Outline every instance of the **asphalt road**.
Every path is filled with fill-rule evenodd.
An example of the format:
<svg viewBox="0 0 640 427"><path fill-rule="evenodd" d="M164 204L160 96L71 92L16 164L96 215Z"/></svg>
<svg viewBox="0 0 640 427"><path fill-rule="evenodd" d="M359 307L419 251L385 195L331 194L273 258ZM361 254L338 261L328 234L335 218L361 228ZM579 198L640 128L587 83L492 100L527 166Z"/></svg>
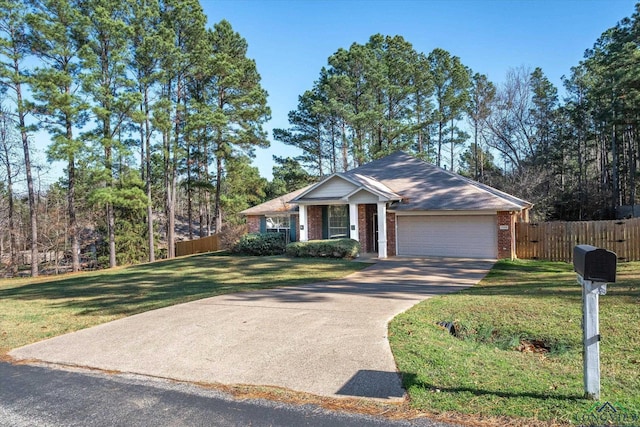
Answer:
<svg viewBox="0 0 640 427"><path fill-rule="evenodd" d="M179 383L139 376L125 375L109 375L101 373L52 369L47 367L0 363L0 427L71 426L295 426L440 426L445 427L450 425L423 419L408 421L396 421L354 414L330 411L311 405L298 406L265 400L238 400L221 392L183 383Z"/></svg>

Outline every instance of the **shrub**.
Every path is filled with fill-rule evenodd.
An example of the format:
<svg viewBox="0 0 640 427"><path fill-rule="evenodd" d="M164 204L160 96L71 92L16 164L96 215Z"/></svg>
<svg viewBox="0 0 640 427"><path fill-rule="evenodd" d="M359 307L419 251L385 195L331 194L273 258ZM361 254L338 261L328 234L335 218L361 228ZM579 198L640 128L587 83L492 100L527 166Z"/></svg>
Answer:
<svg viewBox="0 0 640 427"><path fill-rule="evenodd" d="M346 238L345 239L323 240L316 240L304 242L295 242L286 246L286 255L294 257L316 257L345 258L350 259L356 257L360 250L360 245L358 241Z"/></svg>
<svg viewBox="0 0 640 427"><path fill-rule="evenodd" d="M247 226L244 224L224 224L221 229L219 234L220 242L220 248L229 250L235 248L241 239L243 235L247 234Z"/></svg>
<svg viewBox="0 0 640 427"><path fill-rule="evenodd" d="M233 251L243 254L260 256L264 255L272 255L283 254L286 246L284 236L279 233L252 233L243 235Z"/></svg>

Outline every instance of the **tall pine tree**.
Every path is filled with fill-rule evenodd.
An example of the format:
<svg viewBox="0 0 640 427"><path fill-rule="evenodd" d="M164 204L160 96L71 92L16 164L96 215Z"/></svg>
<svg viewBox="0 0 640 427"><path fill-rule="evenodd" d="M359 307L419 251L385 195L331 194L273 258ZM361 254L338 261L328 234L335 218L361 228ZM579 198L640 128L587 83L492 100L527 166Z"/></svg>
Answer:
<svg viewBox="0 0 640 427"><path fill-rule="evenodd" d="M0 64L0 80L3 90L9 90L15 97L15 116L22 142L28 194L30 234L29 244L31 255L31 273L32 277L38 276L39 270L37 206L32 173L31 152L29 141L29 131L26 120L28 113L25 96L25 87L29 80L24 68L24 62L29 51L27 22L26 24L27 9L23 2L0 0L0 58L4 59Z"/></svg>
<svg viewBox="0 0 640 427"><path fill-rule="evenodd" d="M82 48L79 53L83 70L82 76L84 92L90 97L96 127L84 136L95 144L99 155L97 167L102 179L102 187L95 190L92 195L92 200L104 206L108 238L109 267L117 266L116 236L116 220L115 207L121 195L116 184L118 161L124 149L122 136L125 131L124 126L129 120L135 106L139 105L139 95L134 90L135 85L127 71L131 49L132 29L130 25L131 2L119 0L82 0L79 11L88 19L86 33L80 35Z"/></svg>
<svg viewBox="0 0 640 427"><path fill-rule="evenodd" d="M268 147L269 144L262 126L264 122L270 118L270 110L267 104L267 93L260 84L261 79L256 67L255 61L247 57L247 43L238 33L233 30L230 23L224 20L214 25L210 37L213 59L212 67L213 72L207 86L212 93L216 107L213 128L214 151L216 159L216 190L214 204L214 214L216 221L216 231L221 230L223 218L221 198L225 173L225 165L240 153L250 158L254 156L254 147Z"/></svg>
<svg viewBox="0 0 640 427"><path fill-rule="evenodd" d="M47 153L51 159L66 161L67 189L68 236L71 246L72 272L80 271L80 246L76 207L76 178L77 158L84 150L84 144L73 131L85 124L88 106L83 100L79 92L80 80L80 67L78 59L79 46L77 41L84 38L84 18L72 3L66 0L42 0L34 2L34 11L29 16L31 49L43 65L34 70L31 88L33 97L37 104L33 107L52 137L52 142Z"/></svg>

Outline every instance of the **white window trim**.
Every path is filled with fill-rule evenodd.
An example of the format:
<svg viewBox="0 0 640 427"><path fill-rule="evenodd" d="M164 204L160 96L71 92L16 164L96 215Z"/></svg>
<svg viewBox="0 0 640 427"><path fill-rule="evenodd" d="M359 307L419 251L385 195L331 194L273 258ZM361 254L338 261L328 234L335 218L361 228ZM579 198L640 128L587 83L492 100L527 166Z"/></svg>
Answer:
<svg viewBox="0 0 640 427"><path fill-rule="evenodd" d="M350 236L349 227L349 214L348 205L332 205L328 207L327 221L328 221L327 227L328 237L329 239L338 238L347 238ZM332 207L336 207L339 206L344 210L344 214L340 217L345 219L346 223L344 227L331 227L331 222L332 214L331 216ZM341 233L333 235L332 232L332 228L344 229L344 233Z"/></svg>

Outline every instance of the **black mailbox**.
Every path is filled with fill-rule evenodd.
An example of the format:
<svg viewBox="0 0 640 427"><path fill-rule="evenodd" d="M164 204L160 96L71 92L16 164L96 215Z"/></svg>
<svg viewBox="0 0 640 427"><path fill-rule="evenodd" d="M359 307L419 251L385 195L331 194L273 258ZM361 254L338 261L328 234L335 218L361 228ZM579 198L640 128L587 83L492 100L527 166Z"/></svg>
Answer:
<svg viewBox="0 0 640 427"><path fill-rule="evenodd" d="M589 245L578 245L574 247L573 256L573 263L575 271L586 280L609 283L615 283L616 277L616 273L617 255L607 250Z"/></svg>

